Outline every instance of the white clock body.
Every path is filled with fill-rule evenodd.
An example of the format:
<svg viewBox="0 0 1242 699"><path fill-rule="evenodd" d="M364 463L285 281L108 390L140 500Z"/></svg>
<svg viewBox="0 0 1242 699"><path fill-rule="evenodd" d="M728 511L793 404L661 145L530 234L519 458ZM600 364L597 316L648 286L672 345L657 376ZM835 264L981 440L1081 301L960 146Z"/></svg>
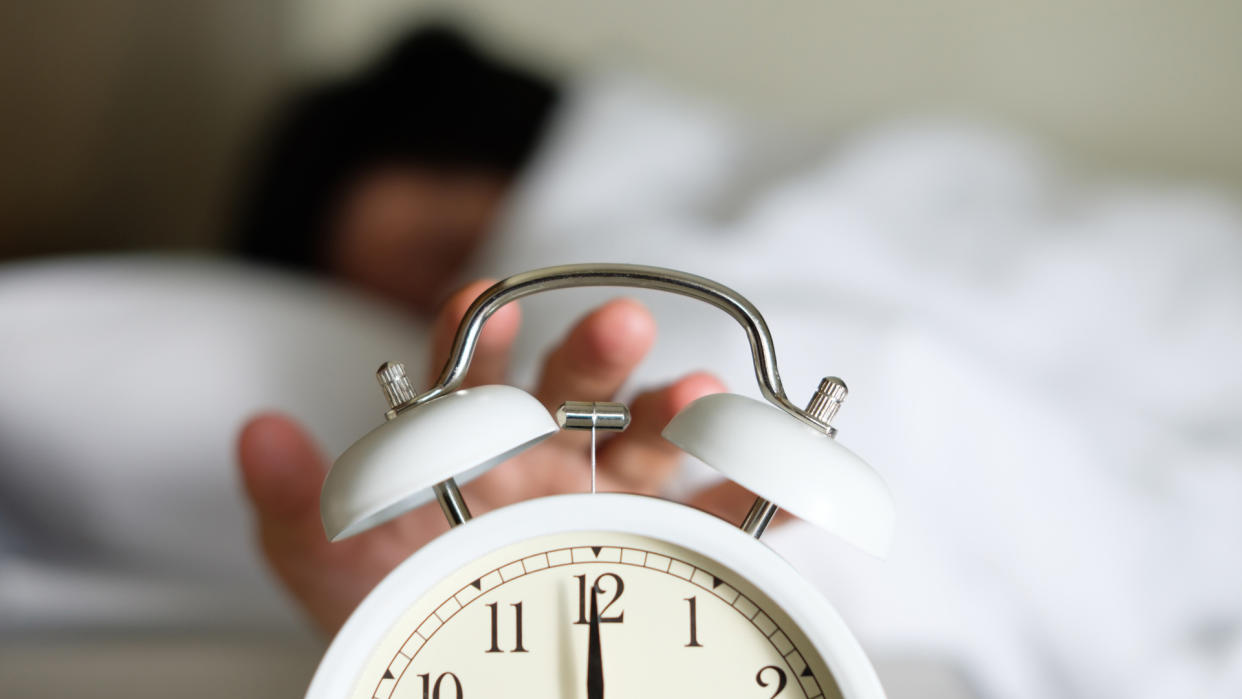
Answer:
<svg viewBox="0 0 1242 699"><path fill-rule="evenodd" d="M885 696L873 668L844 622L817 590L768 547L723 520L682 505L655 498L622 494L576 494L540 498L501 508L450 530L402 563L371 592L335 637L308 690L309 699L498 699L502 697L587 698L589 626L594 629L607 699L686 696L749 699L881 699ZM599 609L591 625L587 599L595 596Z"/></svg>

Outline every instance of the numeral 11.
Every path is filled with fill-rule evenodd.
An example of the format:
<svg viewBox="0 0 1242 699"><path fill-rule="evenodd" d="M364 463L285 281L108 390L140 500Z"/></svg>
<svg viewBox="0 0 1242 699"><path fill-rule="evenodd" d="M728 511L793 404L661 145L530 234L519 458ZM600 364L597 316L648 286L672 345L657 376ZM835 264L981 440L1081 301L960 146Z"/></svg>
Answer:
<svg viewBox="0 0 1242 699"><path fill-rule="evenodd" d="M512 652L524 653L528 651L523 646L522 602L510 604L514 608L515 620L515 644ZM492 653L505 652L499 647L498 616L498 602L485 605L490 608L491 616L491 647L485 652Z"/></svg>

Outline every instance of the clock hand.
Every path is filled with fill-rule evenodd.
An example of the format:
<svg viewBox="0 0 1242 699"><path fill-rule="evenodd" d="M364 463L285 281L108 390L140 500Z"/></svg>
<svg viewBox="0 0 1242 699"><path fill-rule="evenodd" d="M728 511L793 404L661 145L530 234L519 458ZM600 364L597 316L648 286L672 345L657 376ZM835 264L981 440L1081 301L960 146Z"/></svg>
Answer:
<svg viewBox="0 0 1242 699"><path fill-rule="evenodd" d="M596 587L592 586L591 591L587 670L587 699L604 699L604 685L600 636L600 618L598 610Z"/></svg>

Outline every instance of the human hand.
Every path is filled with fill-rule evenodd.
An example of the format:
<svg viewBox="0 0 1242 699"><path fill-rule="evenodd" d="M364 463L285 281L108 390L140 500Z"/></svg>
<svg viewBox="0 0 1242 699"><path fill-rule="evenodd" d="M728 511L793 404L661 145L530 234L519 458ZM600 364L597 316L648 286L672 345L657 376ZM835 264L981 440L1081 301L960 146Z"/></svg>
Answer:
<svg viewBox="0 0 1242 699"><path fill-rule="evenodd" d="M260 543L269 564L314 621L325 633L334 633L366 594L401 561L448 528L435 501L352 538L331 544L324 535L319 512L319 495L328 465L309 434L286 415L268 414L251 419L240 434L238 450L242 478L256 518ZM604 304L579 321L547 358L534 395L552 411L564 400L607 401L618 390L652 345L657 330L649 313L636 301L621 299ZM681 453L659 434L673 416L697 397L725 390L720 381L706 373L693 373L671 384L639 395L631 402L632 423L626 432L601 440L598 449L598 490L657 494L676 470ZM521 500L558 493L586 491L589 483L589 433L562 431L465 485L462 492L475 515ZM496 312L484 326L465 385L504 383L509 351L520 324L520 311L512 303ZM469 305L491 282L479 281L464 288L450 299L434 325L433 377L447 358L457 326ZM739 522L754 496L735 484L725 482L696 493L687 504Z"/></svg>

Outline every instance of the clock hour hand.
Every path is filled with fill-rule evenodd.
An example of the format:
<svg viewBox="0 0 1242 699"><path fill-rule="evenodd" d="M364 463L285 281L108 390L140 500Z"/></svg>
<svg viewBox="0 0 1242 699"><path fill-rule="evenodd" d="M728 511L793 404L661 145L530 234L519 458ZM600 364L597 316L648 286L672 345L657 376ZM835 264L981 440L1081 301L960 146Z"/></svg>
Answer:
<svg viewBox="0 0 1242 699"><path fill-rule="evenodd" d="M587 699L604 699L604 685L600 636L600 617L598 609L596 587L592 585L590 599L590 612L586 684L587 688Z"/></svg>

